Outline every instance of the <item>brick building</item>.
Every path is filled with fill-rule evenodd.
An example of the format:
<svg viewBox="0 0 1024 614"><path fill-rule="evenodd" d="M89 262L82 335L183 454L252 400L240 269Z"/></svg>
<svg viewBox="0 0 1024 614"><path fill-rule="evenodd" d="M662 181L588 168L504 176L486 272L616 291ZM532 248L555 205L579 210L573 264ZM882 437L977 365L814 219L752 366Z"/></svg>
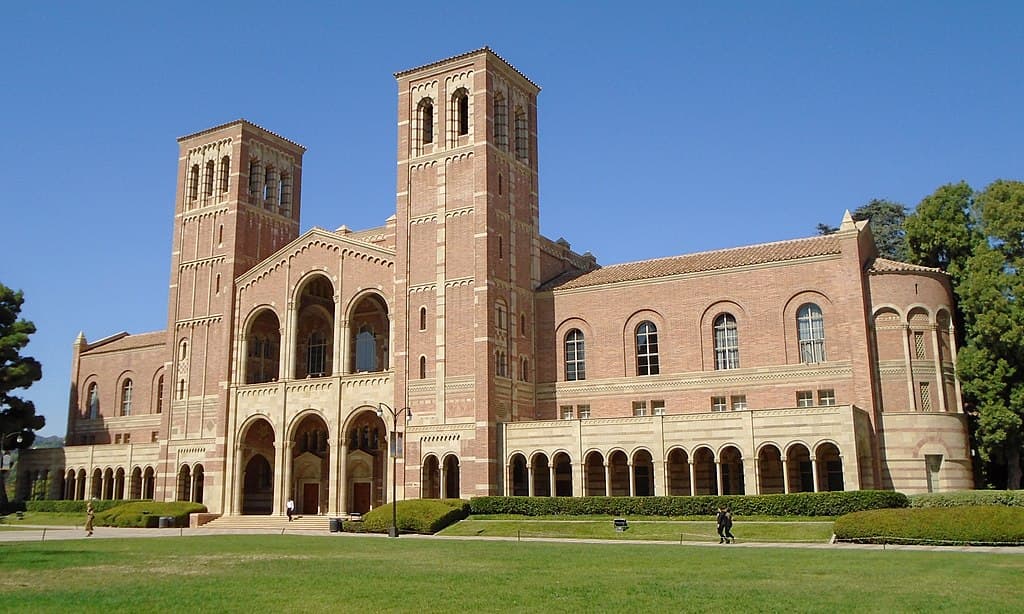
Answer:
<svg viewBox="0 0 1024 614"><path fill-rule="evenodd" d="M289 497L304 514L363 512L390 499L392 469L398 498L459 497L488 494L550 496L731 494L879 488L915 492L973 487L967 433L955 371L950 282L940 271L878 258L869 226L845 216L837 234L608 266L539 234L536 84L486 48L395 74L398 84L397 210L379 228L299 231L303 146L241 119L181 138L166 331L75 340L66 448L23 454L19 488L57 498L148 498L202 501L215 514L281 514Z"/></svg>

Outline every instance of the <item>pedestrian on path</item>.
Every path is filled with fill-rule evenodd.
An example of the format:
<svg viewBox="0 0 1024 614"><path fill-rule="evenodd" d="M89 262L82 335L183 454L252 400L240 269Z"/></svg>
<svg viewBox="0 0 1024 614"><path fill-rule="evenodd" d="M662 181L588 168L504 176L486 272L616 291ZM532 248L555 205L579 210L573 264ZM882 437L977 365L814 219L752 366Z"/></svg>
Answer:
<svg viewBox="0 0 1024 614"><path fill-rule="evenodd" d="M286 511L289 522L293 520L294 508L295 507L293 499L289 498L287 502L286 507Z"/></svg>
<svg viewBox="0 0 1024 614"><path fill-rule="evenodd" d="M733 523L731 511L728 507L719 507L717 515L717 530L720 537L720 544L734 543L735 539L731 532L731 528Z"/></svg>
<svg viewBox="0 0 1024 614"><path fill-rule="evenodd" d="M86 512L86 518L85 527L84 527L88 537L93 536L94 526L95 512L93 502L90 500L87 505Z"/></svg>

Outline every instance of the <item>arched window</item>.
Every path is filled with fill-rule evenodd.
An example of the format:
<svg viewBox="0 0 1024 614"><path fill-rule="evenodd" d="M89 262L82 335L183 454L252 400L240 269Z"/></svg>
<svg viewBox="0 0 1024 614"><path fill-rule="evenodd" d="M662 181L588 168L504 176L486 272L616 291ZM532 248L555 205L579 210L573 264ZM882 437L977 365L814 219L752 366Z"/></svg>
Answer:
<svg viewBox="0 0 1024 614"><path fill-rule="evenodd" d="M99 403L98 384L94 382L89 384L87 397L88 411L88 417L91 419L95 419L99 417Z"/></svg>
<svg viewBox="0 0 1024 614"><path fill-rule="evenodd" d="M528 358L521 358L520 369L520 380L525 382L529 382L529 363Z"/></svg>
<svg viewBox="0 0 1024 614"><path fill-rule="evenodd" d="M498 331L507 331L508 327L507 314L507 309L504 303L499 300L495 305L495 315L496 327Z"/></svg>
<svg viewBox="0 0 1024 614"><path fill-rule="evenodd" d="M292 193L292 179L290 173L281 173L280 178L280 190L279 197L280 213L283 215L291 215Z"/></svg>
<svg viewBox="0 0 1024 614"><path fill-rule="evenodd" d="M824 324L822 312L819 306L811 302L800 307L797 313L798 336L801 362L808 364L826 362Z"/></svg>
<svg viewBox="0 0 1024 614"><path fill-rule="evenodd" d="M161 375L158 380L157 386L156 403L156 409L155 413L159 414L162 413L163 406L164 384L164 377L165 376Z"/></svg>
<svg viewBox="0 0 1024 614"><path fill-rule="evenodd" d="M419 359L419 379L426 379L426 368L427 370L426 361L426 357L422 355Z"/></svg>
<svg viewBox="0 0 1024 614"><path fill-rule="evenodd" d="M494 137L496 147L503 151L508 151L508 111L507 104L504 97L501 93L496 93L494 99Z"/></svg>
<svg viewBox="0 0 1024 614"><path fill-rule="evenodd" d="M179 346L179 360L185 360L188 355L188 343L186 339L181 339Z"/></svg>
<svg viewBox="0 0 1024 614"><path fill-rule="evenodd" d="M249 163L249 194L254 196L260 193L262 178L263 180L262 165L258 159L252 159Z"/></svg>
<svg viewBox="0 0 1024 614"><path fill-rule="evenodd" d="M431 144L434 140L434 112L433 101L429 98L424 98L418 105L419 124L421 132L421 144Z"/></svg>
<svg viewBox="0 0 1024 614"><path fill-rule="evenodd" d="M526 317L525 313L520 315L520 336L526 336Z"/></svg>
<svg viewBox="0 0 1024 614"><path fill-rule="evenodd" d="M121 409L120 416L131 416L132 401L133 383L131 379L125 379L122 384L121 393Z"/></svg>
<svg viewBox="0 0 1024 614"><path fill-rule="evenodd" d="M727 313L723 313L714 320L714 330L715 366L716 370L733 369L740 368L737 324L735 317Z"/></svg>
<svg viewBox="0 0 1024 614"><path fill-rule="evenodd" d="M267 166L265 172L264 191L263 196L268 206L276 203L278 195L278 179L277 170L272 166Z"/></svg>
<svg viewBox="0 0 1024 614"><path fill-rule="evenodd" d="M326 358L327 342L326 337L321 331L314 331L309 337L307 353L307 372L310 376L317 377L323 376L326 372Z"/></svg>
<svg viewBox="0 0 1024 614"><path fill-rule="evenodd" d="M583 332L578 329L572 329L565 335L565 381L586 380L585 359L585 342Z"/></svg>
<svg viewBox="0 0 1024 614"><path fill-rule="evenodd" d="M469 134L469 100L468 91L464 88L460 88L453 94L452 101L453 115L456 123L455 132L457 136L463 136Z"/></svg>
<svg viewBox="0 0 1024 614"><path fill-rule="evenodd" d="M507 355L505 352L499 351L496 354L496 375L500 377L508 377L507 359Z"/></svg>
<svg viewBox="0 0 1024 614"><path fill-rule="evenodd" d="M208 160L205 166L204 183L204 196L212 196L214 191L215 173L215 162L212 160Z"/></svg>
<svg viewBox="0 0 1024 614"><path fill-rule="evenodd" d="M515 153L516 159L522 162L528 162L529 158L529 138L525 111L520 107L516 107L514 119L515 125Z"/></svg>
<svg viewBox="0 0 1024 614"><path fill-rule="evenodd" d="M178 385L177 397L180 401L185 398L185 379L183 378L179 380Z"/></svg>
<svg viewBox="0 0 1024 614"><path fill-rule="evenodd" d="M377 370L376 339L372 330L364 326L356 336L356 372L369 372Z"/></svg>
<svg viewBox="0 0 1024 614"><path fill-rule="evenodd" d="M419 314L419 330L425 331L427 327L427 312L426 307L421 307Z"/></svg>
<svg viewBox="0 0 1024 614"><path fill-rule="evenodd" d="M198 164L194 164L191 169L189 174L188 195L189 200L197 200L198 196L200 168Z"/></svg>
<svg viewBox="0 0 1024 614"><path fill-rule="evenodd" d="M221 158L219 172L219 188L222 193L229 191L230 163L230 156L225 156Z"/></svg>
<svg viewBox="0 0 1024 614"><path fill-rule="evenodd" d="M656 375L660 373L659 362L658 335L656 326L651 321L645 321L640 323L636 329L636 347L637 375Z"/></svg>

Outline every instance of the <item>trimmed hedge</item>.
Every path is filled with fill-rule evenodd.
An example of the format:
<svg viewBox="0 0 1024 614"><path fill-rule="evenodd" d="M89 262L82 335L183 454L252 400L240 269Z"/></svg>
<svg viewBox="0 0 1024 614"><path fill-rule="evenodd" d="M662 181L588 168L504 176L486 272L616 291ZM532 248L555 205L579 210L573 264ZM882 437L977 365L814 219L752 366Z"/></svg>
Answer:
<svg viewBox="0 0 1024 614"><path fill-rule="evenodd" d="M840 517L834 522L834 532L838 540L862 543L939 544L981 544L1024 545L1024 508L993 505L989 506L936 507L861 511Z"/></svg>
<svg viewBox="0 0 1024 614"><path fill-rule="evenodd" d="M26 501L24 511L39 512L74 513L80 513L85 514L87 505L90 500L34 500L32 501ZM147 502L151 500L92 500L94 509L97 513L129 503L142 502Z"/></svg>
<svg viewBox="0 0 1024 614"><path fill-rule="evenodd" d="M598 515L625 516L678 516L713 515L719 506L731 508L734 514L744 516L766 515L771 516L838 516L856 511L872 509L908 507L907 497L901 493L890 491L846 491L838 492L801 493L761 495L630 497L475 497L470 500L472 514L509 514L531 516L566 515L575 516Z"/></svg>
<svg viewBox="0 0 1024 614"><path fill-rule="evenodd" d="M985 490L977 490L975 491L960 491L940 493L929 493L910 496L910 507L915 508L1002 505L1014 507L1024 507L1024 490L1007 491Z"/></svg>
<svg viewBox="0 0 1024 614"><path fill-rule="evenodd" d="M457 499L436 500L432 499L398 501L397 509L397 526L401 532L427 534L432 534L468 516L470 508L469 502ZM364 516L362 522L344 522L342 528L346 531L387 532L392 520L392 504L386 504L373 509Z"/></svg>
<svg viewBox="0 0 1024 614"><path fill-rule="evenodd" d="M128 503L112 507L96 514L95 524L101 526L148 528L157 528L160 516L173 516L175 528L188 526L189 514L194 513L206 512L207 508L201 504L189 502L162 502L145 501Z"/></svg>

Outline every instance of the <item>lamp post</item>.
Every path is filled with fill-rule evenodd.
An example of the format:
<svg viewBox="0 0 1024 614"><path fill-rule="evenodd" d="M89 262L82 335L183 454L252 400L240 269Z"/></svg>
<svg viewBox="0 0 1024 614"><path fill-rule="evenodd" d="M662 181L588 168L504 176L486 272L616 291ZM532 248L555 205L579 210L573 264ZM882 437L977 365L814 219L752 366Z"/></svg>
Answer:
<svg viewBox="0 0 1024 614"><path fill-rule="evenodd" d="M392 459L391 484L392 495L391 499L392 509L392 520L388 535L396 539L399 535L397 524L397 490L396 486L397 460L399 453L399 447L397 425L399 417L403 417L405 425L412 419L412 413L409 407L393 409L385 403L379 402L375 413L382 419L388 414L392 417L391 439L389 447L389 455Z"/></svg>
<svg viewBox="0 0 1024 614"><path fill-rule="evenodd" d="M0 485L2 485L3 492L0 496L0 500L6 504L8 500L6 496L6 473L10 468L10 459L5 447L7 439L13 435L17 435L16 443L20 444L24 441L22 431L18 430L3 434L0 438Z"/></svg>

